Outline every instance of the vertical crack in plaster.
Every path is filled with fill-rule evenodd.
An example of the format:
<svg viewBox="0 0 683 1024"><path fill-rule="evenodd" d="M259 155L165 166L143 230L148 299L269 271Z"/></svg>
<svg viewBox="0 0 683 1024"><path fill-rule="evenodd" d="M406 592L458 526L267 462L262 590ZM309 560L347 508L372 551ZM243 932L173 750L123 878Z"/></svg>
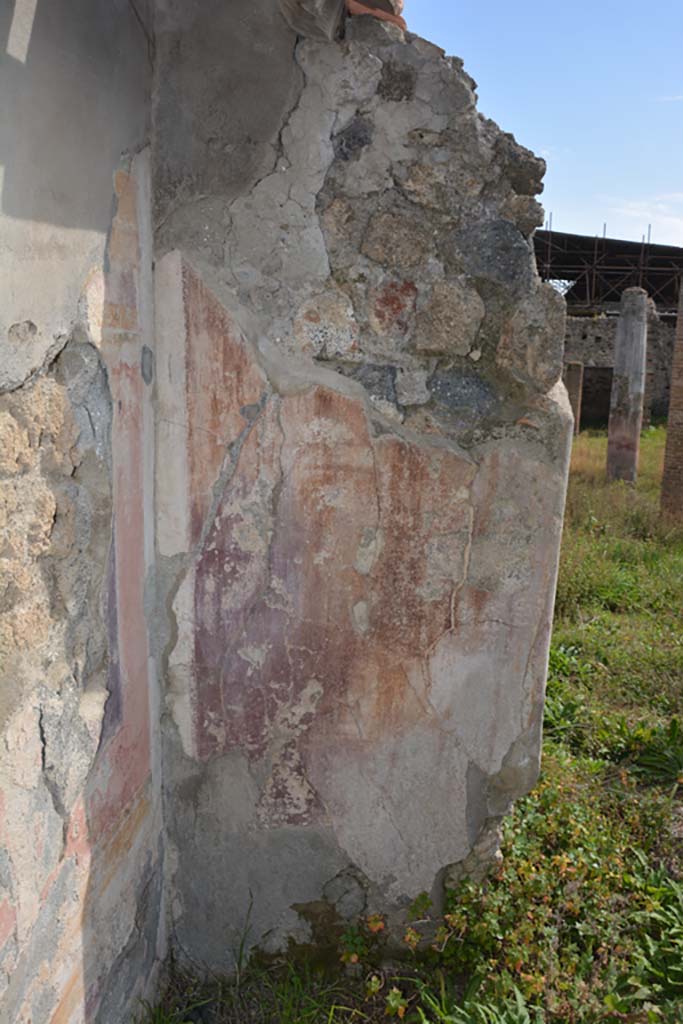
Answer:
<svg viewBox="0 0 683 1024"><path fill-rule="evenodd" d="M62 859L66 844L69 821L69 813L64 805L58 786L52 774L52 767L48 760L47 742L44 719L44 711L42 705L38 709L38 725L41 749L41 772L43 781L52 802L53 808L62 823L62 845L59 859Z"/></svg>

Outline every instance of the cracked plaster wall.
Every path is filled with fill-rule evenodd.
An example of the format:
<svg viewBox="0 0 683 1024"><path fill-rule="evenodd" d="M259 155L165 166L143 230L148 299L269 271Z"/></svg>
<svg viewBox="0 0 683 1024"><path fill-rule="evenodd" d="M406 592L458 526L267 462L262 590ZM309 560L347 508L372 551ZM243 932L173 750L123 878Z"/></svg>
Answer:
<svg viewBox="0 0 683 1024"><path fill-rule="evenodd" d="M529 235L543 219L538 201L544 165L476 111L474 85L458 60L398 28L365 16L347 20L342 41L299 40L280 23L275 5L262 0L226 12L222 4L161 5L154 111L157 349L157 618L167 711L164 721L164 790L171 939L179 953L224 970L243 939L269 952L312 940L314 908L326 904L336 922L366 910L387 912L397 925L408 900L493 856L497 821L537 777L546 664L572 420L561 378L565 303L537 278ZM264 66L270 70L251 91L240 69ZM206 46L221 59L214 72L204 75ZM239 78L238 103L228 86L234 74Z"/></svg>

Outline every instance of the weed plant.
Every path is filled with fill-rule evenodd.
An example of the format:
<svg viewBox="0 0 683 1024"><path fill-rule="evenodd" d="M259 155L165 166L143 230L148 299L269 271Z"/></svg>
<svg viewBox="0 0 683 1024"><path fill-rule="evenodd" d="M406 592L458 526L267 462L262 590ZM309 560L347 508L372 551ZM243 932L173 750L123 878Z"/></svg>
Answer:
<svg viewBox="0 0 683 1024"><path fill-rule="evenodd" d="M337 1024L395 1019L425 1024L677 1024L683 1023L683 868L680 788L683 782L683 533L660 521L658 503L665 434L660 427L643 433L638 485L605 482L605 434L583 433L575 442L565 524L547 694L543 774L534 792L517 804L505 823L502 862L496 873L480 885L467 880L448 894L444 913L435 917L425 894L418 898L404 938L406 965L393 971L383 968L383 921L376 914L349 927L341 940L340 970L330 977L289 960L269 968L249 968L236 982L203 985L176 973L161 1005L143 1011L143 1024Z"/></svg>

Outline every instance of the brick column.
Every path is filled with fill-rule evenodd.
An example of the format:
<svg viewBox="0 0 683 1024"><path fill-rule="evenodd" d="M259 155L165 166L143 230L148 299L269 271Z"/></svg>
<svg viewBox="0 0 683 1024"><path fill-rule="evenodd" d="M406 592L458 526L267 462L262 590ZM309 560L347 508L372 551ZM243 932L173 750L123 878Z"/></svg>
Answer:
<svg viewBox="0 0 683 1024"><path fill-rule="evenodd" d="M616 334L608 436L607 475L609 479L620 479L634 483L637 474L645 381L648 300L646 292L639 288L629 288L622 295L619 320Z"/></svg>
<svg viewBox="0 0 683 1024"><path fill-rule="evenodd" d="M671 377L670 399L667 429L667 436L661 494L661 511L664 516L673 517L683 520L683 277L679 287L679 300Z"/></svg>
<svg viewBox="0 0 683 1024"><path fill-rule="evenodd" d="M564 381L574 416L574 434L578 435L580 428L584 367L582 362L578 361L571 361L566 364L564 370Z"/></svg>

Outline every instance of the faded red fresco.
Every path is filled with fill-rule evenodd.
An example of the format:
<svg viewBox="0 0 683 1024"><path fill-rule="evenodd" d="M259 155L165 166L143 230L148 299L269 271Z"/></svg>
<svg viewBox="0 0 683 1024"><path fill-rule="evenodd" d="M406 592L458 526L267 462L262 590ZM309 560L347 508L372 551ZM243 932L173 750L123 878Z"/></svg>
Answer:
<svg viewBox="0 0 683 1024"><path fill-rule="evenodd" d="M191 506L191 535L193 542L199 538L211 500L212 489L226 455L226 445L236 438L247 424L250 407L258 405L264 386L263 376L250 358L241 340L240 332L221 305L217 303L196 275L186 271L182 282L187 334L193 340L186 350L186 393L188 428L188 451L190 455L189 487Z"/></svg>
<svg viewBox="0 0 683 1024"><path fill-rule="evenodd" d="M375 437L364 392L312 382L288 386L283 395L267 381L228 315L187 266L183 267L186 344L189 362L186 458L204 501L191 509L191 539L199 544L193 564L191 610L184 609L180 624L188 636L193 659L189 676L193 754L204 760L235 750L271 767L260 799L263 822L305 824L323 817L330 811L317 786L333 770L334 752L366 758L375 743L425 725L436 732L469 728L470 718L484 719L487 731L478 736L475 755L487 763L499 763L507 745L538 711L545 645L554 562L548 559L545 535L529 542L539 520L539 507L554 500L544 465L496 448L477 463L440 439L385 431ZM466 686L461 724L453 688L460 664L469 666L458 686ZM220 470L224 473L208 522L203 517ZM231 375L221 390L211 386L223 373ZM548 504L549 531L556 529ZM229 445L234 463L225 462Z"/></svg>

